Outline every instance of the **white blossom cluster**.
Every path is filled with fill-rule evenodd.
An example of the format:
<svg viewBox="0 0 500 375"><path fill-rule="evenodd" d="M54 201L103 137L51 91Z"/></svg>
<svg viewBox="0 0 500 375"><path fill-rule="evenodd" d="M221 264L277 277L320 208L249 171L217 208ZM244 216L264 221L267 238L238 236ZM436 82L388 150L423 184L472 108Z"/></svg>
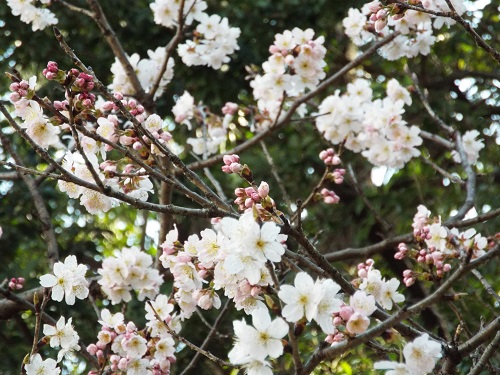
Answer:
<svg viewBox="0 0 500 375"><path fill-rule="evenodd" d="M198 0L189 0L184 2L184 7L182 11L182 16L186 25L192 25L193 21L199 22L194 33L194 38L183 43L178 46L178 53L184 63L188 66L197 66L202 65L211 67L214 69L220 69L221 65L230 61L229 55L239 49L237 42L240 32L240 28L230 27L227 18L222 18L218 15L209 15L204 12L207 8L206 2ZM153 12L155 24L156 23L169 28L177 27L180 10L180 5L179 1L171 0L155 0L150 6Z"/></svg>
<svg viewBox="0 0 500 375"><path fill-rule="evenodd" d="M141 302L146 298L154 298L159 292L159 288L163 284L163 280L158 270L152 267L153 261L152 257L148 254L135 247L114 251L114 256L103 259L102 267L97 272L102 276L98 282L101 286L103 291L110 300L112 304L117 304L123 301L128 303L132 297L131 290L138 292L138 298Z"/></svg>
<svg viewBox="0 0 500 375"><path fill-rule="evenodd" d="M449 229L441 224L441 218L435 219L430 218L431 213L424 205L419 205L417 214L415 215L413 224L415 236L423 239L434 261L441 261L446 258L464 257L470 251L472 251L472 258L477 258L485 254L488 248L488 240L479 233L473 228L467 230L462 232L455 228ZM423 255L425 258L428 254ZM455 241L450 240L455 239Z"/></svg>
<svg viewBox="0 0 500 375"><path fill-rule="evenodd" d="M345 141L345 147L354 152L359 152L373 164L377 166L385 166L395 168L401 168L412 158L420 155L420 151L415 147L421 145L422 140L419 135L420 131L417 126L410 126L401 118L404 111L404 106L412 104L409 92L394 79L390 80L387 85L387 96L382 99L373 99L369 80L359 78L347 85L347 92L343 94L338 91L324 99L320 105L316 125L326 140L334 144L339 144Z"/></svg>
<svg viewBox="0 0 500 375"><path fill-rule="evenodd" d="M265 361L267 357L273 358L277 358L283 354L283 344L281 339L288 333L288 324L281 318L277 318L272 321L267 309L263 307L257 309L252 312L252 318L253 326L248 325L244 320L233 322L234 331L236 336L236 341L233 349L229 352L228 357L231 363L244 366L246 375L272 375L272 370L269 362Z"/></svg>
<svg viewBox="0 0 500 375"><path fill-rule="evenodd" d="M215 117L214 115L210 120L204 119L204 121L206 128L206 132L198 131L198 137L188 137L186 143L192 146L192 151L198 155L209 155L214 154L219 150L219 146L227 139L227 128L229 121L224 122L216 121L212 121ZM192 126L191 121L194 117L196 112L200 114L201 117L206 115L201 113L204 109L197 110L193 97L189 92L185 91L177 100L172 110L176 122L186 124L189 130L192 130Z"/></svg>
<svg viewBox="0 0 500 375"><path fill-rule="evenodd" d="M343 21L346 35L350 37L356 45L363 45L375 39L379 36L386 36L393 32L401 33L394 40L381 48L379 52L388 60L396 60L402 57L412 58L420 54L426 55L430 52L430 48L437 40L434 34L435 29L439 29L444 25L450 25L455 22L450 17L437 17L420 11L408 10L402 14L392 15L390 7L385 8L380 1L376 0L364 5L361 10L354 8L350 9L347 16ZM423 0L422 5L425 9L437 11L449 12L450 10L445 1ZM454 0L452 2L458 14L462 15L466 10L463 0Z"/></svg>
<svg viewBox="0 0 500 375"><path fill-rule="evenodd" d="M405 361L404 363L389 361L379 361L374 364L374 368L378 370L388 370L385 375L421 375L431 373L442 354L441 353L442 349L439 343L430 339L428 334L423 334L417 338L412 342L406 344L403 349L403 353Z"/></svg>
<svg viewBox="0 0 500 375"><path fill-rule="evenodd" d="M379 270L375 269L372 262L370 266L367 270L358 273L362 275L362 282L359 289L370 295L372 295L379 304L385 309L390 310L393 308L394 303L399 303L404 301L405 299L403 295L397 292L400 282L395 277L387 281L383 278Z"/></svg>
<svg viewBox="0 0 500 375"><path fill-rule="evenodd" d="M177 26L180 2L173 0L156 0L149 5L154 15L154 22L168 28L172 28ZM191 25L194 20L200 21L203 14L207 14L203 11L207 9L207 5L205 1L197 0L186 0L184 3L183 15L185 25Z"/></svg>
<svg viewBox="0 0 500 375"><path fill-rule="evenodd" d="M195 33L196 37L192 40L188 40L184 43L178 46L178 53L184 63L188 66L208 66L214 69L220 69L223 63L228 63L230 60L229 55L240 49L238 48L237 40L241 32L239 28L229 26L227 17L222 18L218 15L208 15L204 13L198 19L199 23L196 28Z"/></svg>
<svg viewBox="0 0 500 375"><path fill-rule="evenodd" d="M37 7L35 0L7 0L7 4L11 9L13 16L20 16L21 21L28 24L32 24L32 31L42 30L48 26L58 24L58 19L47 7ZM52 0L39 0L38 2L44 5L49 5Z"/></svg>
<svg viewBox="0 0 500 375"><path fill-rule="evenodd" d="M151 374L166 375L170 373L171 363L175 363L175 341L167 329L166 324L175 332L181 331L177 320L170 315L174 305L169 304L167 296L159 295L155 301L151 301L151 305L146 305L146 317L148 321L146 330L138 330L133 322L125 323L123 313L112 314L107 308L102 310L100 323L102 327L97 336L98 340L95 344L89 345L87 349L91 355L96 355L98 359L103 357L105 352L109 353L110 370L115 372L120 371L129 374L136 375ZM163 320L158 320L157 315Z"/></svg>
<svg viewBox="0 0 500 375"><path fill-rule="evenodd" d="M61 144L59 138L60 129L50 123L44 114L42 109L38 103L32 100L22 99L13 103L16 106L15 115L24 121L20 124L21 128L25 129L28 136L39 146L45 149L62 145ZM36 82L36 77L32 77L30 80L30 90L33 90Z"/></svg>
<svg viewBox="0 0 500 375"><path fill-rule="evenodd" d="M43 329L43 333L50 339L49 343L52 348L61 348L58 353L57 362L60 362L66 355L71 353L76 350L80 350L80 346L78 344L79 340L79 336L72 325L72 318L68 319L67 324L64 317L61 317L57 322L55 326L46 324L44 324Z"/></svg>
<svg viewBox="0 0 500 375"><path fill-rule="evenodd" d="M472 130L466 131L462 137L462 143L467 157L467 161L471 164L475 164L479 158L479 153L481 149L485 147L484 142L483 144L483 139L475 139L480 135L479 130ZM455 162L460 163L461 159L459 154L455 149L452 153L453 158Z"/></svg>
<svg viewBox="0 0 500 375"><path fill-rule="evenodd" d="M131 56L128 59L135 72L140 83L145 92L149 92L158 79L161 69L166 57L166 47L159 47L154 50L147 50L148 58L140 58L139 54L135 53ZM136 92L126 73L124 67L116 57L114 62L111 67L111 71L113 74L113 81L108 87L110 90L119 92L125 95L134 95ZM158 89L155 93L154 100L161 96L169 82L172 80L174 73L174 58L169 58L167 65L166 70L162 76L160 82Z"/></svg>
<svg viewBox="0 0 500 375"><path fill-rule="evenodd" d="M46 274L40 277L40 284L46 288L52 288L51 293L51 298L56 301L60 302L64 297L66 305L73 305L75 302L75 298L82 299L87 298L89 291L88 286L88 282L85 278L87 268L85 265L77 263L76 256L70 255L65 259L64 263L60 262L55 263L53 269L53 274Z"/></svg>
<svg viewBox="0 0 500 375"><path fill-rule="evenodd" d="M68 124L59 124L53 125L45 115L42 108L38 102L27 99L32 97L35 91L36 77L32 76L28 81L12 84L19 92L23 91L23 96L19 97L16 92L11 96L11 101L15 107L14 116L21 118L20 128L25 129L27 135L42 149L55 148L64 155L62 166L66 171L75 177L91 184L97 183L83 156L79 151L70 152L60 139L63 130L67 132L69 128ZM127 165L131 171L138 172L140 175L122 178L113 174L116 170L116 163L108 162L99 165L99 159L106 161L108 152L113 149L105 143L100 142L77 131L77 133L82 150L95 174L101 183L131 197L144 201L148 199L149 193L153 192L153 184L144 171L131 165ZM69 197L75 199L79 198L82 205L92 214L107 212L113 207L119 204L118 200L109 197L98 191L64 180L58 180L58 186L61 191L67 193ZM97 124L85 123L87 130L91 131L111 142L127 142L118 136L120 123L117 116L111 114L104 117L98 117ZM158 115L153 114L145 118L141 115L136 116L145 128L158 138L158 142L163 143L172 137L161 130L163 122ZM150 152L158 152L152 143ZM68 116L67 111L62 111L62 114ZM93 129L96 124L98 129Z"/></svg>
<svg viewBox="0 0 500 375"><path fill-rule="evenodd" d="M30 358L30 362L25 365L24 368L26 372L26 375L58 375L61 373L61 369L57 367L57 362L53 359L49 358L45 360L43 360L40 354L36 353Z"/></svg>
<svg viewBox="0 0 500 375"><path fill-rule="evenodd" d="M342 302L338 294L340 290L340 286L330 279L318 279L315 283L311 276L304 272L300 272L295 276L294 286L288 285L282 285L278 293L278 297L286 304L282 311L282 315L288 322L296 322L305 317L309 321L315 320L320 326L324 333L329 334L334 333L335 329L333 322L333 313L339 312L341 308Z"/></svg>
<svg viewBox="0 0 500 375"><path fill-rule="evenodd" d="M269 120L259 123L264 128L272 124L279 112L285 97L298 97L308 89L313 90L325 76L324 68L326 64L324 60L326 52L323 35L313 40L315 32L311 29L302 30L297 27L292 30L286 30L281 34L276 34L274 44L270 46L271 57L261 65L265 74L256 76L250 84L253 89L253 95L257 102L260 113Z"/></svg>
<svg viewBox="0 0 500 375"><path fill-rule="evenodd" d="M206 309L220 306L220 300L215 290L223 289L226 296L234 300L237 309L244 309L247 313L260 306L264 306L261 295L263 289L273 282L266 266L266 262L279 262L285 250L281 242L286 240L286 236L279 233L280 229L274 222L267 222L260 226L255 222L253 214L249 212L241 216L239 220L231 218L224 218L212 229L204 229L199 236L193 233L182 245L177 238L178 234L176 229L171 231L162 245L164 253L160 257L163 266L171 271L174 277L174 285L177 289L174 297L181 310L181 318L189 318L197 306ZM211 276L210 287L206 289L202 289L202 284L209 282Z"/></svg>

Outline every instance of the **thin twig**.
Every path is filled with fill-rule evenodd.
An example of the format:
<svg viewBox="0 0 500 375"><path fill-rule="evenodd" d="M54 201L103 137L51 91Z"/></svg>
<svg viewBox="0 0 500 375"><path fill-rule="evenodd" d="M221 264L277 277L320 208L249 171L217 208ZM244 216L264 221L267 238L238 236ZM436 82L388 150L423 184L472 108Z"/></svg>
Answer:
<svg viewBox="0 0 500 375"><path fill-rule="evenodd" d="M467 183L461 179L460 176L451 174L426 157L422 155L421 154L420 158L424 163L430 166L439 173L450 180L451 182L459 184L463 186Z"/></svg>
<svg viewBox="0 0 500 375"><path fill-rule="evenodd" d="M146 102L146 94L141 85L133 66L131 64L128 57L114 31L110 25L98 1L96 0L86 0L93 13L91 18L95 21L102 33L106 41L110 47L114 55L118 60L124 69L127 76L135 91L135 95L139 102L143 104L145 108L149 108L151 104Z"/></svg>
<svg viewBox="0 0 500 375"><path fill-rule="evenodd" d="M358 182L355 174L351 164L350 163L347 165L347 169L351 178L352 183L356 191L370 211L374 216L376 220L382 227L385 232L390 231L393 227L393 225L387 222L379 213L371 203L366 196L362 190Z"/></svg>
<svg viewBox="0 0 500 375"><path fill-rule="evenodd" d="M293 214L292 213L291 206L292 206L292 202L280 177L277 169L273 159L267 148L267 147L264 141L260 141L260 144L265 156L268 163L271 169L271 172L277 183L283 197L286 203L289 215Z"/></svg>
<svg viewBox="0 0 500 375"><path fill-rule="evenodd" d="M479 271L475 270L471 271L474 275L481 283L488 293L489 294L500 303L500 295L499 295L482 275Z"/></svg>
<svg viewBox="0 0 500 375"><path fill-rule="evenodd" d="M230 299L228 299L219 313L209 332L207 336L200 347L200 349L205 349L209 343L212 339L214 335L216 335L218 327L228 309L230 305ZM201 355L199 351L195 355L190 362L184 369L180 375L186 375L190 369L194 367L198 361Z"/></svg>

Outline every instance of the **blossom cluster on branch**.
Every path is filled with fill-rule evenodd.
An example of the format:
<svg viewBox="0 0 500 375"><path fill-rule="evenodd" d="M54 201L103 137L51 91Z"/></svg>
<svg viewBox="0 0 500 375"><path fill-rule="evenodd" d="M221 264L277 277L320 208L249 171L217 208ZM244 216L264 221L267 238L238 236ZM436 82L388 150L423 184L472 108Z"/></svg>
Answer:
<svg viewBox="0 0 500 375"><path fill-rule="evenodd" d="M197 353L183 372L195 366L200 355L224 368L242 369L247 375L268 375L283 371L304 375L357 347L374 349L370 370L386 370L388 375L421 375L439 370L449 375L461 361L482 344L498 345L498 317L478 333L466 327L467 339L461 339L462 317L458 328L441 323L442 334L416 323L414 318L425 309L431 311L441 300L461 297L451 288L471 271L490 294L493 289L476 269L499 255L498 235L484 236L471 226L500 215L489 206L477 220L463 221L476 202L476 171L492 172L480 160L480 151L489 145L478 130L449 126L433 111L414 74L412 87L388 75L375 83L360 65L377 51L388 61L431 54L434 43L445 38L443 29L463 26L490 55L486 41L471 33L463 0L372 1L359 9L350 9L342 24L357 57L331 75L329 40L311 29L296 27L276 33L261 68L252 68L247 90L253 95L220 103L213 112L197 93L177 83L179 66L203 66L222 71L239 47L240 28L231 26L228 18L208 13L205 0L153 0L146 8L155 24L175 31L169 43L147 49L147 57L125 53L97 1L87 0L90 11L65 1L6 0L13 13L36 31L59 22L50 9L60 7L94 19L116 58L110 68L112 79L104 84L55 29L56 39L76 67L62 70L62 62L49 61L41 74L58 88L42 99L37 92L37 76L26 79L17 71L10 75L10 109L0 102L0 109L13 132L0 131L0 166L10 169L27 185L47 246L51 271L39 277L40 291L34 291L33 304L15 294L25 286L24 276L9 277L0 288L0 293L21 307L35 311L35 332L32 349L23 362L22 371L28 375L58 374L77 352L92 366L88 374L168 375L177 372L176 364L185 346ZM353 163L369 161L368 169L402 170L418 159L463 189L464 202L447 221L434 217L425 205L411 202L411 212L418 206L410 234L396 237L394 228L370 201L354 172ZM72 199L77 199L89 214L103 216L114 208L145 210L142 243L131 237L118 248L104 249L97 259L101 264L91 269L69 254L59 262L58 245L49 212L37 184L45 179L57 180L58 189ZM326 219L345 203L348 189L355 190L366 207L356 218L368 211L377 223L372 234L387 239L361 249L332 250L332 245L319 246ZM314 134L314 161L320 168L308 168L308 180L284 181L263 139L295 122L310 124ZM96 341L86 346L79 338L77 317L54 319L46 305L51 300L71 306L89 302L97 314ZM209 344L228 310L234 345L220 358L213 354ZM265 181L242 153L260 143L274 180ZM193 316L200 316L211 332L199 347L187 339ZM157 250L146 246L149 214L154 212L159 229ZM412 116L416 95L437 127L428 133L421 117ZM14 143L28 144L44 165L28 166ZM377 259L381 252L405 263L403 274L392 278L401 263L387 268ZM171 93L175 101L165 117L160 115L154 102ZM285 185L311 183L309 189L302 189L293 204ZM212 220L201 227L175 221L175 215ZM58 350L57 360L42 357L44 345ZM330 256L356 261L341 267L328 261ZM287 164L303 150L282 150ZM473 361L475 375L493 356ZM329 215L310 217L314 203ZM141 319L134 321L128 309L139 305ZM218 315L212 326L202 314ZM362 53L356 48L372 42L376 42ZM331 88L340 78L346 79L336 90ZM419 190L419 196L426 205L428 197ZM188 202L178 207L178 195ZM359 232L353 223L353 238Z"/></svg>

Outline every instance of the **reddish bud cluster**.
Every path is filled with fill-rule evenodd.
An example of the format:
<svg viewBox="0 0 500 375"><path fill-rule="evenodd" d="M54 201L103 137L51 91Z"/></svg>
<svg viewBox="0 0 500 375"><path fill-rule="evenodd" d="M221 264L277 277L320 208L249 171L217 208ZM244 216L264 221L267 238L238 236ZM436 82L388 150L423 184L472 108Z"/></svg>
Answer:
<svg viewBox="0 0 500 375"><path fill-rule="evenodd" d="M57 78L59 71L57 62L49 61L47 65L47 68L44 69L43 72L44 77L49 80L53 80Z"/></svg>
<svg viewBox="0 0 500 375"><path fill-rule="evenodd" d="M224 155L223 160L223 161L225 165L221 167L223 172L228 174L235 173L239 173L243 168L243 166L239 163L240 159L238 155L234 154L232 155Z"/></svg>
<svg viewBox="0 0 500 375"><path fill-rule="evenodd" d="M334 191L323 188L320 193L321 197L326 204L337 204L340 200L340 198Z"/></svg>
<svg viewBox="0 0 500 375"><path fill-rule="evenodd" d="M8 288L12 290L17 290L22 289L25 281L25 279L21 277L17 278L11 278L8 284Z"/></svg>
<svg viewBox="0 0 500 375"><path fill-rule="evenodd" d="M325 165L338 165L342 162L341 161L340 157L336 154L332 148L328 148L328 149L321 151L319 155L320 159L324 161Z"/></svg>
<svg viewBox="0 0 500 375"><path fill-rule="evenodd" d="M12 102L16 102L25 97L28 95L29 85L28 81L23 80L19 82L15 82L10 85L10 91L12 91L9 98Z"/></svg>

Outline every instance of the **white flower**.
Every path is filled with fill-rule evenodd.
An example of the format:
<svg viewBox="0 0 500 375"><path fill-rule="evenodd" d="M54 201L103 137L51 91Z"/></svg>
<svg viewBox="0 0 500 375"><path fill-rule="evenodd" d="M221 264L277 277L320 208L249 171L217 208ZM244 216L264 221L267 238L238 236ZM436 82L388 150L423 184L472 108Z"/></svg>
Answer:
<svg viewBox="0 0 500 375"><path fill-rule="evenodd" d="M147 349L147 340L139 335L135 335L128 339L123 337L122 341L122 346L127 353L128 358L140 358L146 353Z"/></svg>
<svg viewBox="0 0 500 375"><path fill-rule="evenodd" d="M374 364L374 369L385 370L390 370L385 373L385 375L413 375L413 373L409 371L406 365L406 364L389 361L380 361L375 363Z"/></svg>
<svg viewBox="0 0 500 375"><path fill-rule="evenodd" d="M161 294L156 297L155 301L150 301L150 304L145 304L145 308L147 312L146 317L147 320L156 320L156 313L159 317L163 321L169 317L170 317L170 313L173 311L174 307L173 305L169 303L169 298L165 295Z"/></svg>
<svg viewBox="0 0 500 375"><path fill-rule="evenodd" d="M288 333L288 324L281 318L276 318L273 322L266 308L258 308L252 314L252 320L254 327L248 325L243 321L234 321L233 325L237 341L234 347L231 351L228 356L231 362L237 364L245 363L247 359L264 360L268 355L272 358L277 358L283 354L283 345L280 339Z"/></svg>
<svg viewBox="0 0 500 375"><path fill-rule="evenodd" d="M346 328L350 333L355 334L360 334L366 331L370 323L370 321L368 317L367 317L363 314L358 312L354 312L351 316L346 324Z"/></svg>
<svg viewBox="0 0 500 375"><path fill-rule="evenodd" d="M437 342L429 339L429 334L423 334L412 342L405 345L403 353L407 367L412 373L419 374L429 373L433 370L438 359L442 357L441 350L442 350L441 345Z"/></svg>
<svg viewBox="0 0 500 375"><path fill-rule="evenodd" d="M392 278L391 280L384 282L378 301L386 310L391 310L393 306L393 302L399 303L404 301L405 297L401 294L397 292L397 288L399 287L400 283L396 278Z"/></svg>
<svg viewBox="0 0 500 375"><path fill-rule="evenodd" d="M73 349L78 350L79 348L78 344L79 336L71 324L72 322L72 318L69 318L67 323L65 325L65 318L61 317L57 322L55 326L44 324L43 329L43 333L48 336L50 336L50 346L54 348L60 347L66 349Z"/></svg>
<svg viewBox="0 0 500 375"><path fill-rule="evenodd" d="M350 297L350 307L352 307L354 311L369 317L376 309L375 299L373 296L369 295L362 291L358 291Z"/></svg>
<svg viewBox="0 0 500 375"><path fill-rule="evenodd" d="M124 324L124 315L121 313L111 314L111 312L107 309L103 309L101 312L101 320L97 321L104 327L106 327L111 328L117 330Z"/></svg>
<svg viewBox="0 0 500 375"><path fill-rule="evenodd" d="M282 285L278 293L278 297L287 305L283 309L282 314L285 319L290 322L296 322L306 316L307 320L310 321L315 318L317 310L317 306L322 296L321 293L321 289L317 288L311 276L304 272L301 272L296 275L294 283L295 286L286 285Z"/></svg>
<svg viewBox="0 0 500 375"><path fill-rule="evenodd" d="M75 302L75 298L84 299L88 296L88 282L85 278L86 266L77 264L76 257L72 255L67 257L64 263L59 262L54 265L54 274L47 274L40 277L40 284L46 288L52 288L52 299L59 302L65 297L65 303L72 306Z"/></svg>
<svg viewBox="0 0 500 375"><path fill-rule="evenodd" d="M441 251L445 250L446 244L447 232L446 228L439 223L434 223L428 227L429 231L430 239L426 239L425 241L428 247L434 246L436 250Z"/></svg>
<svg viewBox="0 0 500 375"><path fill-rule="evenodd" d="M359 289L364 291L365 293L373 295L378 302L381 298L381 294L383 289L384 282L381 275L380 271L373 268L368 269L367 278L364 278L362 283L359 287Z"/></svg>
<svg viewBox="0 0 500 375"><path fill-rule="evenodd" d="M175 117L175 121L179 123L183 123L184 121L189 120L194 116L193 109L194 111L194 98L186 91L178 98L173 108L172 107L172 112ZM189 125L188 127L190 130L191 128Z"/></svg>
<svg viewBox="0 0 500 375"><path fill-rule="evenodd" d="M318 280L317 283L321 286L322 292L322 297L318 304L315 319L320 326L324 333L330 334L334 333L335 330L332 313L340 311L342 301L335 297L337 297L340 290L340 286L330 279Z"/></svg>
<svg viewBox="0 0 500 375"><path fill-rule="evenodd" d="M162 129L163 124L163 120L156 114L151 114L142 125L142 126L150 132L154 132L159 130Z"/></svg>
<svg viewBox="0 0 500 375"><path fill-rule="evenodd" d="M158 359L164 359L170 357L174 357L175 351L175 343L172 337L169 336L162 339L156 343L154 357Z"/></svg>
<svg viewBox="0 0 500 375"><path fill-rule="evenodd" d="M126 370L127 375L146 375L153 374L153 372L147 368L151 367L150 366L150 361L146 359L140 359L136 358L129 361L127 365L127 372Z"/></svg>
<svg viewBox="0 0 500 375"><path fill-rule="evenodd" d="M26 375L56 375L60 374L61 370L57 368L57 364L55 360L49 358L43 361L41 357L37 352L31 359L29 363L25 365Z"/></svg>

